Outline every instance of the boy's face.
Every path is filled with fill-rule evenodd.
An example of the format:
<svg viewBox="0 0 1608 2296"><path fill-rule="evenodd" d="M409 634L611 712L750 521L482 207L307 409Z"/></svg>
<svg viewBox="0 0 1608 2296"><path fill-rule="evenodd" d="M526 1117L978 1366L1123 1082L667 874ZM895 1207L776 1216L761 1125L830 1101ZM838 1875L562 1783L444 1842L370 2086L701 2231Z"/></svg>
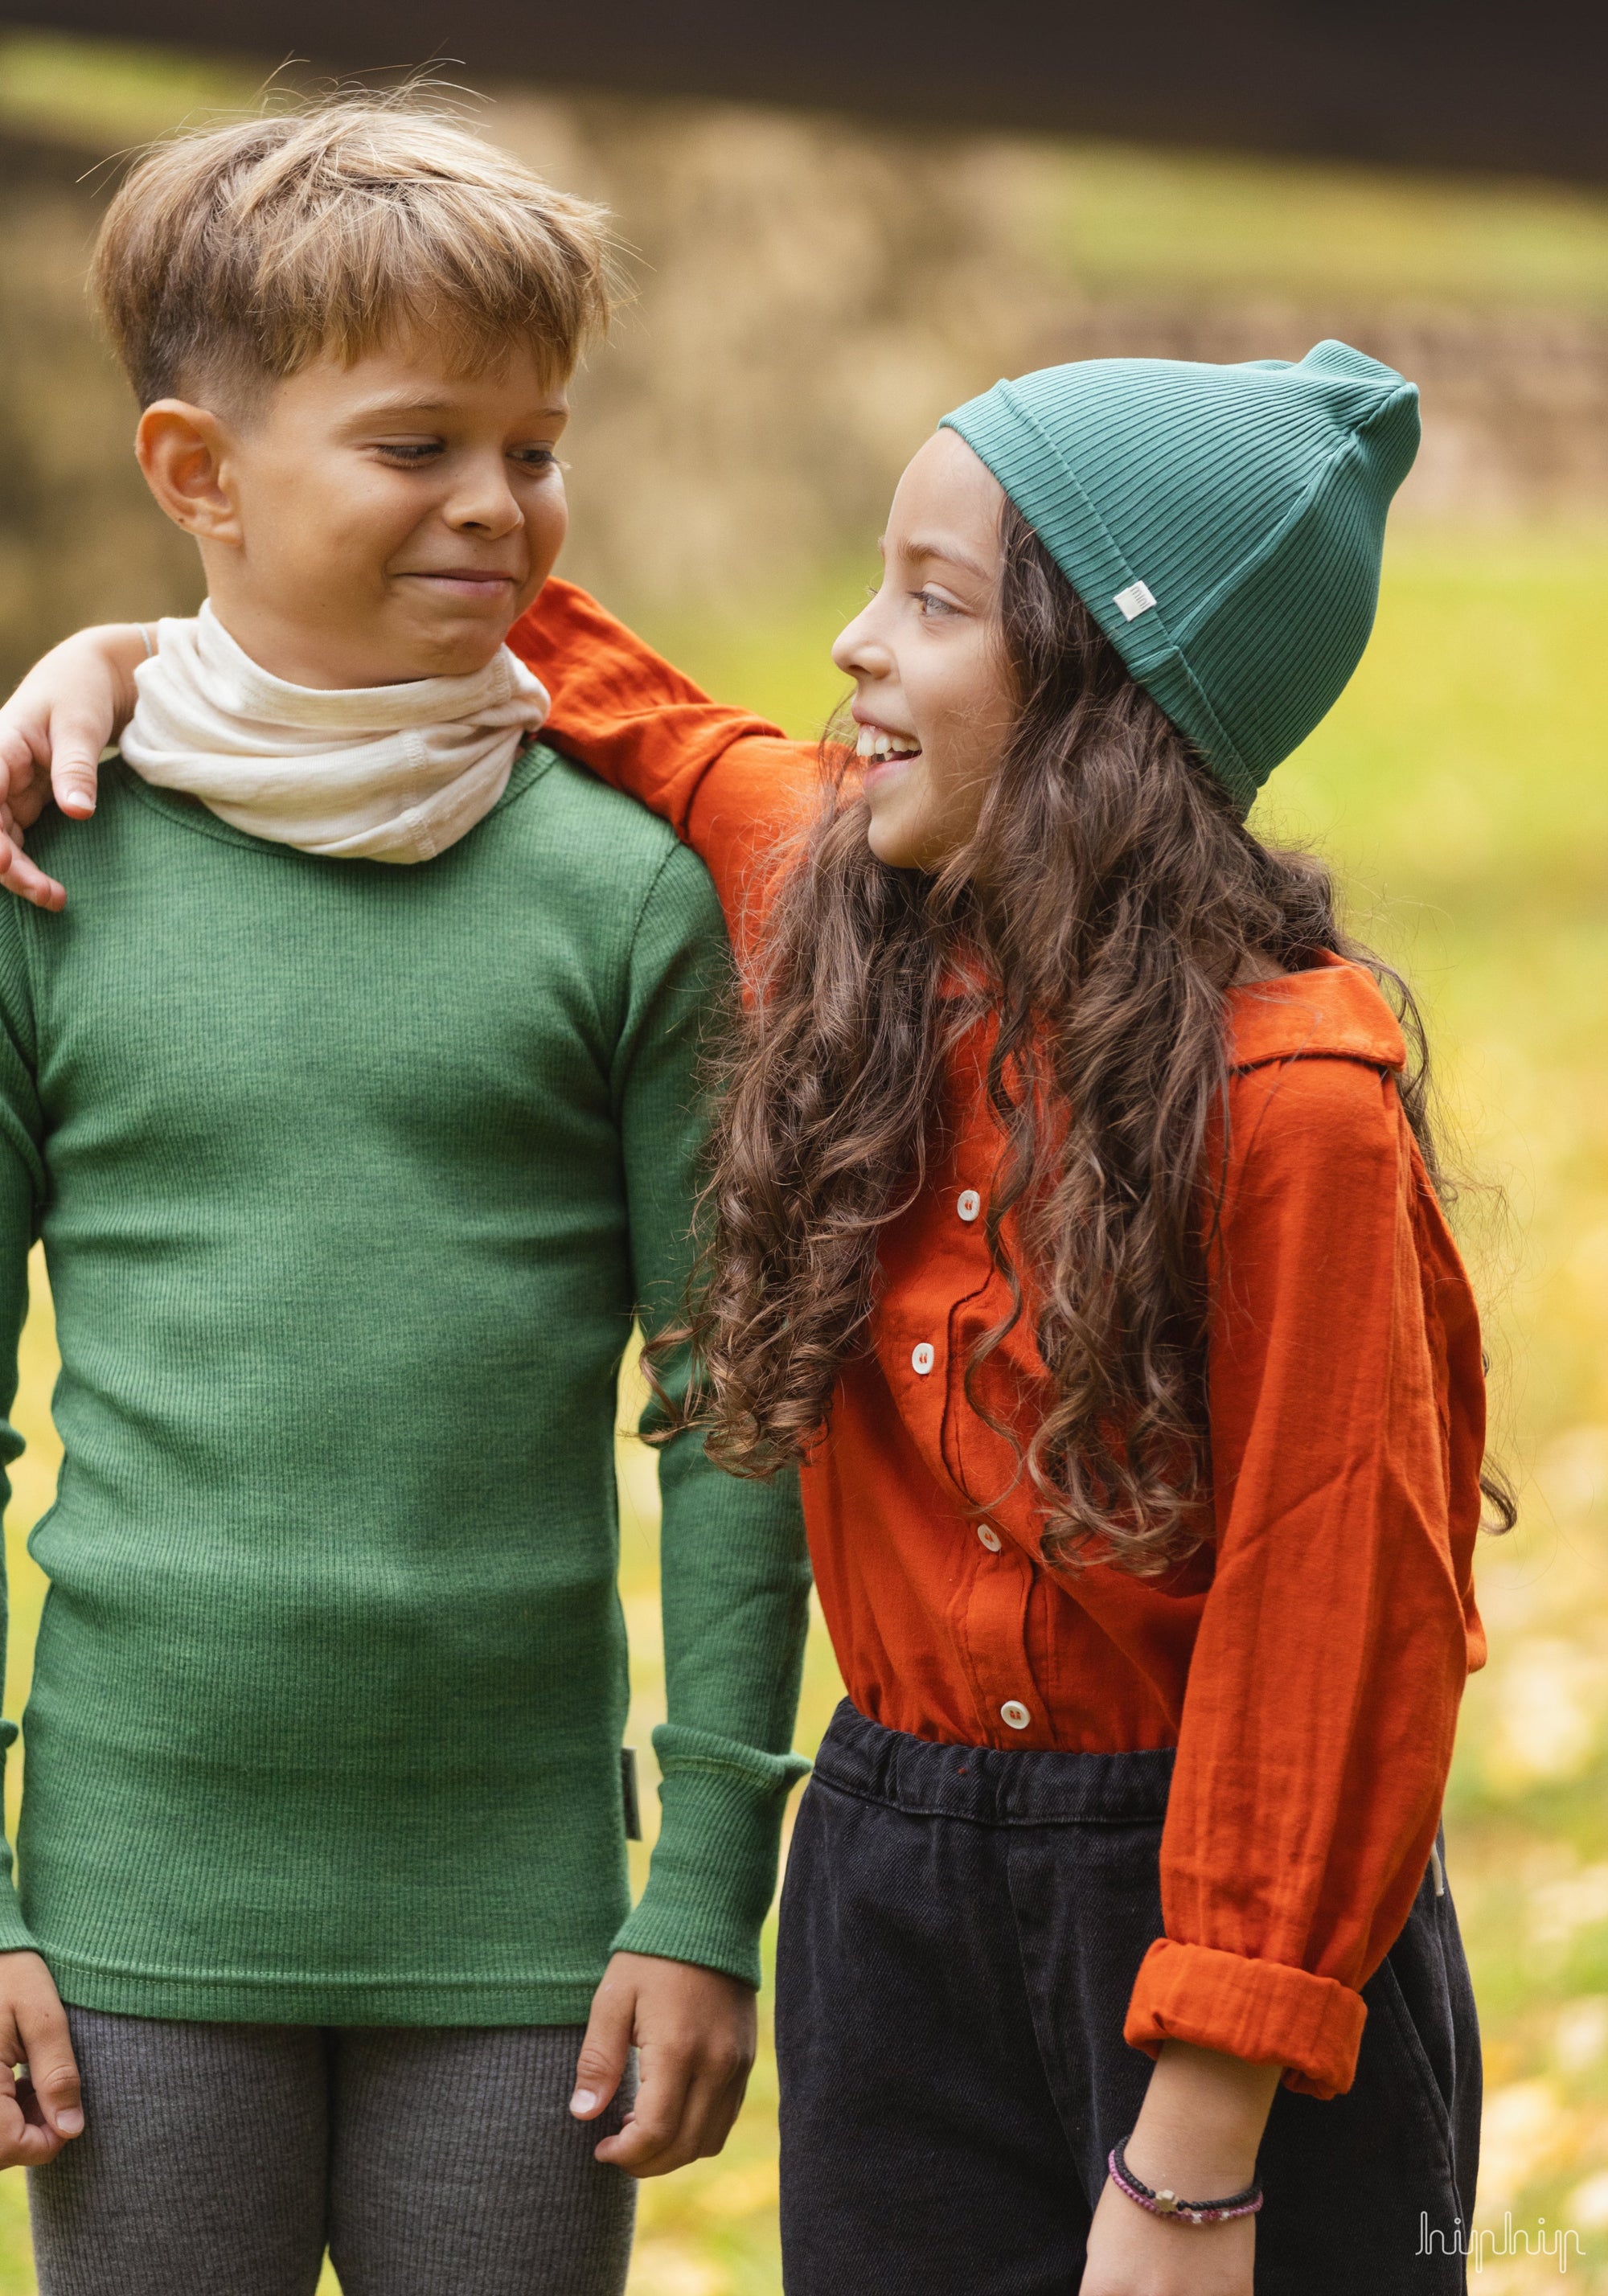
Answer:
<svg viewBox="0 0 1608 2296"><path fill-rule="evenodd" d="M501 369L455 373L442 348L417 336L371 353L349 368L323 357L232 414L169 398L145 412L137 452L158 501L199 541L215 612L258 665L293 683L324 688L363 687L481 669L552 570L566 532L567 511L556 447L569 414L564 389L526 347L513 348Z"/></svg>

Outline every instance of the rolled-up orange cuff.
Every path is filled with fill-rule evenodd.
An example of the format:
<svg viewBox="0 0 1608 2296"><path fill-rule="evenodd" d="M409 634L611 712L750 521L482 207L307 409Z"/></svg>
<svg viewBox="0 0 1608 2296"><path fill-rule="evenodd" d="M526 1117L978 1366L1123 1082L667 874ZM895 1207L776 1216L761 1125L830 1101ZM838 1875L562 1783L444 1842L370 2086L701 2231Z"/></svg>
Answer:
<svg viewBox="0 0 1608 2296"><path fill-rule="evenodd" d="M1178 2039L1252 2062L1283 2064L1286 2087L1325 2099L1344 2091L1352 2084L1366 2009L1360 1994L1337 1981L1295 1967L1163 1938L1152 1944L1137 1974L1125 2022L1125 2039L1154 2056L1164 2039Z"/></svg>

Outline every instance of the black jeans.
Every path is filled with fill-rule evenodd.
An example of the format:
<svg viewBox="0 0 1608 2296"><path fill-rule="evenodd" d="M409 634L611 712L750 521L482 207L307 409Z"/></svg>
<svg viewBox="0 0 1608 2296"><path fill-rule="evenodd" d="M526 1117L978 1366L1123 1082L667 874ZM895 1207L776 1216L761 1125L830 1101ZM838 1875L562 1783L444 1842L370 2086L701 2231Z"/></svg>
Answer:
<svg viewBox="0 0 1608 2296"><path fill-rule="evenodd" d="M1109 2148L1134 2125L1152 2063L1121 2038L1128 1996L1145 1948L1162 1932L1157 1867L1173 1757L1168 1751L1108 1755L981 1750L931 1743L871 1724L845 1701L831 1726L798 1817L783 1895L778 1971L784 2283L790 2296L1076 2296ZM1278 2089L1258 2161L1267 2202L1257 2221L1257 2296L1450 2296L1467 2285L1460 2237L1473 2216L1481 2073L1475 2011L1453 1906L1432 1861L1401 1937L1364 1991L1368 2012L1354 2087L1327 2102Z"/></svg>

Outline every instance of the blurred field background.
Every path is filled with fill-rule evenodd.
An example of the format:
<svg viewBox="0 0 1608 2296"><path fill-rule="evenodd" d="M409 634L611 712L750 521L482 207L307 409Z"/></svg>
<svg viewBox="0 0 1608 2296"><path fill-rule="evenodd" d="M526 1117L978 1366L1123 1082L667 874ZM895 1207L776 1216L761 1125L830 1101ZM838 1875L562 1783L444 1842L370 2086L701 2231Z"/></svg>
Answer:
<svg viewBox="0 0 1608 2296"><path fill-rule="evenodd" d="M1448 1861L1482 2005L1489 2095L1479 2222L1497 2235L1574 2228L1573 2284L1608 2292L1608 200L1581 193L1022 139L871 130L726 106L554 99L526 87L487 90L486 129L617 210L636 293L614 344L582 378L568 450L577 533L566 564L713 687L813 734L837 695L825 648L871 576L877 526L896 471L941 410L1001 373L1049 358L1132 350L1217 357L1294 354L1336 332L1402 365L1424 386L1425 449L1395 519L1377 638L1352 691L1273 787L1264 826L1323 846L1347 874L1356 921L1410 971L1429 1007L1468 1191L1462 1227L1489 1305L1500 1446L1523 1490L1522 1526L1480 1557L1493 1661L1471 1685L1448 1816ZM251 78L181 56L0 33L0 679L82 619L190 609L197 594L185 545L151 512L127 453L132 412L86 320L80 281L109 153L253 96ZM726 2155L644 2191L634 2296L775 2296L775 2075L767 2058ZM5 1712L20 1712L43 1584L23 1543L54 1488L51 1325L42 1279L25 1345L21 1421L29 1439L7 1531L13 1606ZM638 1745L661 1711L651 1460L622 1440L622 1586L634 1649ZM20 2179L0 2177L0 2296L32 2290ZM1557 2257L1484 2257L1479 2289L1538 2290L1558 2276ZM816 1635L799 1743L814 1744L838 1692L830 1652Z"/></svg>

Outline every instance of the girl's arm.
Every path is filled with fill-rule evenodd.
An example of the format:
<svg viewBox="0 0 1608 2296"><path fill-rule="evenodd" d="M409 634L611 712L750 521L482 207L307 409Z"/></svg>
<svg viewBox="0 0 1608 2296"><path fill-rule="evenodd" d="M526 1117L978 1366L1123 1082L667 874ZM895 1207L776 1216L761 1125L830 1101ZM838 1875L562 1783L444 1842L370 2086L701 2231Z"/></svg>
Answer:
<svg viewBox="0 0 1608 2296"><path fill-rule="evenodd" d="M1435 1840L1464 1676L1483 1653L1471 1587L1484 1408L1479 1332L1465 1279L1422 1174L1387 1064L1355 1054L1277 1062L1235 1079L1231 1160L1214 1283L1210 1378L1216 1530L1214 1573L1192 1660L1162 1850L1163 1937L1146 1955L1128 2007L1127 2038L1153 2053L1169 2038L1285 2070L1288 2085L1322 2098L1350 2087L1366 2013L1361 1989L1402 1931Z"/></svg>
<svg viewBox="0 0 1608 2296"><path fill-rule="evenodd" d="M1176 2041L1164 2042L1125 2155L1129 2169L1155 2191L1168 2186L1182 2200L1208 2201L1240 2192L1254 2178L1257 2152L1279 2077L1278 2066L1252 2064ZM1252 2296L1255 2251L1254 2215L1209 2226L1170 2223L1139 2208L1108 2179L1093 2218L1079 2296Z"/></svg>
<svg viewBox="0 0 1608 2296"><path fill-rule="evenodd" d="M1129 2005L1125 2037L1158 2058L1127 2156L1136 2177L1206 2201L1245 2186L1278 2080L1322 2098L1350 2087L1366 2009L1360 1992L1404 1926L1434 1841L1463 1681L1483 1648L1471 1587L1483 1432L1483 1382L1477 1320L1462 1269L1415 1157L1391 1073L1400 1043L1382 1009L1347 1056L1282 1060L1235 1078L1230 1159L1215 1272L1210 1368L1216 1562L1192 1662L1162 1849L1164 1937L1146 1955ZM1152 2217L1107 2183L1091 2231L1082 2296L1251 2296L1255 2217L1197 2228Z"/></svg>
<svg viewBox="0 0 1608 2296"><path fill-rule="evenodd" d="M666 819L710 868L735 944L745 939L776 857L810 817L819 783L815 746L789 741L769 722L712 700L576 586L552 578L507 640L546 685L554 701L546 732L554 744Z"/></svg>
<svg viewBox="0 0 1608 2296"><path fill-rule="evenodd" d="M23 851L23 835L53 796L63 813L83 819L94 811L100 757L127 725L135 703L134 669L150 651L141 625L102 625L78 632L42 656L0 710L0 886L46 909L61 910L66 898L62 887L37 868Z"/></svg>
<svg viewBox="0 0 1608 2296"><path fill-rule="evenodd" d="M716 702L578 587L554 578L510 632L508 643L540 676L554 698L546 732L558 746L667 819L711 870L734 939L740 939L774 857L808 817L816 785L816 756L811 745L788 742L768 721ZM62 908L63 887L37 870L23 851L23 834L52 797L72 817L86 818L94 808L99 758L125 726L135 704L134 671L149 652L143 626L127 623L86 628L42 656L0 711L0 886L45 908Z"/></svg>

